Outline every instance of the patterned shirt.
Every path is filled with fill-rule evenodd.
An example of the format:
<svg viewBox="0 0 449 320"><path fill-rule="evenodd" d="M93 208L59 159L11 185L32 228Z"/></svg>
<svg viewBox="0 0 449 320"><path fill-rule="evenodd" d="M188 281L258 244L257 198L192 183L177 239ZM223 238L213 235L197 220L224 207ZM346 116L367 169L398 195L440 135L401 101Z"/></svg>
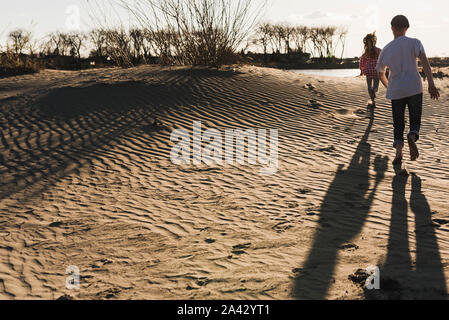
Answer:
<svg viewBox="0 0 449 320"><path fill-rule="evenodd" d="M362 75L364 75L369 78L379 79L379 75L377 69L377 63L379 56L381 52L381 49L377 48L376 49L376 57L372 58L365 54L360 58L360 69L362 73Z"/></svg>

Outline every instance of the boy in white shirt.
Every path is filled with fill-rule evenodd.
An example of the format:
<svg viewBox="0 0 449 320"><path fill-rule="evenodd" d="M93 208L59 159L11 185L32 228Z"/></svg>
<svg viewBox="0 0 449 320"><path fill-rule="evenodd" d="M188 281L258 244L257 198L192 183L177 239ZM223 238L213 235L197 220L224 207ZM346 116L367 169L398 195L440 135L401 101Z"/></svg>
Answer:
<svg viewBox="0 0 449 320"><path fill-rule="evenodd" d="M408 106L410 118L410 131L408 135L408 142L410 149L411 160L416 161L419 157L419 152L416 143L419 139L421 123L423 99L423 87L421 77L419 73L416 59L419 58L421 62L429 84L429 92L432 99L438 100L440 94L434 83L432 71L423 46L419 40L406 37L406 33L410 26L408 19L404 15L399 15L392 20L391 25L395 39L386 46L379 57L377 67L381 81L387 89L387 99L392 100L395 139L394 146L397 150L394 164L400 164L403 159L404 136L405 124L405 108ZM385 69L388 67L391 72L388 80L385 75Z"/></svg>

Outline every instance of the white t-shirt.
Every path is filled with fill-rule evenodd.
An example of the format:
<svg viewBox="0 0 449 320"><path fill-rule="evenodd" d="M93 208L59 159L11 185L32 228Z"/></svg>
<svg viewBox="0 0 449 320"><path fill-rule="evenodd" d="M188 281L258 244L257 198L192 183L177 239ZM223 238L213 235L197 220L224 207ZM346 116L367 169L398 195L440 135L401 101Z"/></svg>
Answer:
<svg viewBox="0 0 449 320"><path fill-rule="evenodd" d="M387 91L387 99L394 100L401 99L423 93L423 86L421 77L418 70L417 59L421 53L426 53L420 40L401 36L389 43L382 51L377 64L377 70L380 72L384 72L386 67L390 68L389 85Z"/></svg>

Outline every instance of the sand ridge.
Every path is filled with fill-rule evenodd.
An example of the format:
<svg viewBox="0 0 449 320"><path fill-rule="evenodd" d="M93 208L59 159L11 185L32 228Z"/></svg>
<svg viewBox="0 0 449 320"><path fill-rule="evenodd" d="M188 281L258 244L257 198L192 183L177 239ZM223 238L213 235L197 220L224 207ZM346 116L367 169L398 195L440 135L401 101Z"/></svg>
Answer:
<svg viewBox="0 0 449 320"><path fill-rule="evenodd" d="M397 174L392 166L392 131L391 108L387 100L380 98L376 110L366 108L367 96L364 80L303 76L292 72L251 67L215 69L167 68L146 66L132 69L105 69L77 72L44 71L40 74L0 79L0 170L2 178L0 184L0 298L57 298L67 293L77 299L281 299L447 298L447 281L449 245L449 220L447 216L448 158L444 151L448 141L447 80L437 80L437 85L443 89L440 102L430 102L426 95L421 146L422 159L416 163L405 162L405 168L411 175ZM277 128L279 132L279 171L272 177L258 175L260 166L176 166L170 162L171 132L179 127L191 131L193 121L199 120L208 128ZM386 289L375 293L364 291L351 275L371 265L379 265ZM69 265L79 266L81 273L81 287L78 292L65 289L66 269Z"/></svg>

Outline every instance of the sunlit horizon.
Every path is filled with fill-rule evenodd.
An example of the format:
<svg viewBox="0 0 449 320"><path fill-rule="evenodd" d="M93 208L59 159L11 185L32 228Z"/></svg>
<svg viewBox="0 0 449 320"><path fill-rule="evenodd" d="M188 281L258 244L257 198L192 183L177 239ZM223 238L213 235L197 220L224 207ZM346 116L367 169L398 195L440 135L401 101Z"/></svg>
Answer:
<svg viewBox="0 0 449 320"><path fill-rule="evenodd" d="M409 18L411 25L408 35L420 39L425 46L428 56L449 57L449 47L446 42L440 41L440 32L449 28L449 18L446 14L449 10L449 3L441 0L433 1L431 5L423 2L417 2L412 4L408 1L400 0L392 2L384 0L372 1L367 4L360 1L352 0L341 1L319 0L311 2L282 0L269 0L262 20L275 23L287 23L295 25L315 26L328 25L348 27L348 35L344 57L355 57L360 55L363 48L362 39L368 33L376 31L378 36L378 46L383 47L391 41L393 37L389 25L392 17L397 14L405 14ZM22 28L32 31L35 39L40 39L50 32L55 31L68 31L67 20L73 6L80 7L80 30L87 31L94 27L86 8L86 0L63 0L57 1L43 0L38 2L29 0L17 0L6 5L0 13L0 29L1 43L5 44L7 33L15 29ZM125 14L120 17L125 21L129 21L129 17Z"/></svg>

